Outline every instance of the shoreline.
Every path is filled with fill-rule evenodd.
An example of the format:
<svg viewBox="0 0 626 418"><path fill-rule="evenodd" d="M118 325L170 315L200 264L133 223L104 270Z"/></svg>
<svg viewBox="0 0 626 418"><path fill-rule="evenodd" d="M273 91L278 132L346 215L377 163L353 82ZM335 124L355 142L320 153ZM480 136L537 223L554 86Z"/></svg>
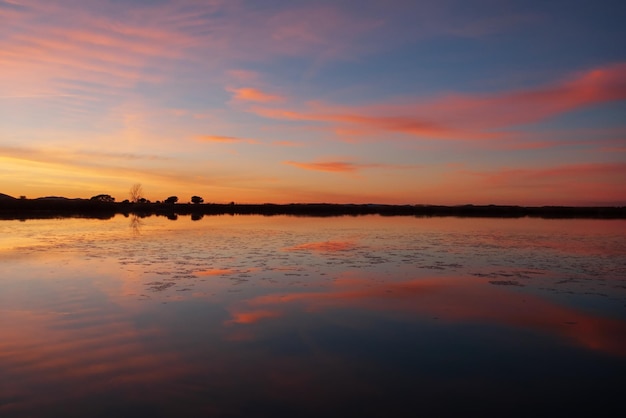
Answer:
<svg viewBox="0 0 626 418"><path fill-rule="evenodd" d="M197 217L207 215L254 215L273 216L280 215L321 217L377 215L386 216L441 217L472 217L513 218L534 217L550 219L573 219L577 218L598 219L626 219L626 207L591 207L545 206L535 207L503 205L459 205L455 206L433 205L342 204L320 203L265 204L165 203L99 202L84 199L1 199L0 204L0 220L21 219L35 219L77 217L108 219L118 214L143 216L165 216L174 219L179 215L190 215Z"/></svg>

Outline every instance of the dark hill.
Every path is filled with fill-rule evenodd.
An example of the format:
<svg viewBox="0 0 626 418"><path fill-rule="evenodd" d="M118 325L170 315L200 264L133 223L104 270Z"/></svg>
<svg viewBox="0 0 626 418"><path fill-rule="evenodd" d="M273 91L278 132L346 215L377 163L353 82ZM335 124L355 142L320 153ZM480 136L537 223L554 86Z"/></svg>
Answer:
<svg viewBox="0 0 626 418"><path fill-rule="evenodd" d="M2 193L0 193L0 200L6 199L7 200L15 200L17 199L13 197Z"/></svg>

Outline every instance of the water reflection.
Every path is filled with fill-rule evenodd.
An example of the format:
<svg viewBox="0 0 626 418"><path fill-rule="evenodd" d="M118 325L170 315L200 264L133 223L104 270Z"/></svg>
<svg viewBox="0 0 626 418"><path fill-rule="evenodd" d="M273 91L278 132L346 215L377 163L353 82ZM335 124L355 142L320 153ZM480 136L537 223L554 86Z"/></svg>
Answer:
<svg viewBox="0 0 626 418"><path fill-rule="evenodd" d="M193 221L197 221L201 220L204 216L204 214L200 213L192 213L191 216L191 220Z"/></svg>
<svg viewBox="0 0 626 418"><path fill-rule="evenodd" d="M462 414L524 416L538 413L595 413L597 405L617 405L626 374L626 237L623 221L571 221L557 224L541 220L442 220L365 218L353 219L305 219L208 216L197 222L183 216L175 223L163 218L129 219L117 217L110 221L78 220L49 220L0 223L0 285L0 415L10 417L41 416L340 416L357 414L363 416L458 416Z"/></svg>
<svg viewBox="0 0 626 418"><path fill-rule="evenodd" d="M130 220L129 225L134 235L140 235L141 233L141 228L143 227L144 223L144 222L141 218L141 217L135 214L131 214L130 216Z"/></svg>
<svg viewBox="0 0 626 418"><path fill-rule="evenodd" d="M530 294L523 295L500 288L483 286L467 278L422 278L405 282L376 284L371 280L355 278L353 273L344 278L337 279L330 288L322 292L299 292L259 296L241 303L240 308L232 311L233 319L226 323L254 323L261 320L289 315L294 309L312 312L349 310L376 311L383 315L391 315L398 320L425 320L434 319L449 323L475 323L504 325L508 328L521 328L540 333L545 333L589 349L599 350L620 356L626 356L626 321L600 317L575 309L567 308Z"/></svg>

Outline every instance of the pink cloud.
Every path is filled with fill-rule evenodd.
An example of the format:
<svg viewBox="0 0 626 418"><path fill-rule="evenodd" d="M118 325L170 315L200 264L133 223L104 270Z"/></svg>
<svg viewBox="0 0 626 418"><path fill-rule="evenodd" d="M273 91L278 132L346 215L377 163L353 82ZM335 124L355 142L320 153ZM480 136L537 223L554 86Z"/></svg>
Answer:
<svg viewBox="0 0 626 418"><path fill-rule="evenodd" d="M344 162L328 162L306 163L302 163L290 161L286 161L285 163L296 167L301 168L308 170L320 171L333 172L354 172L358 170L358 166L352 163Z"/></svg>
<svg viewBox="0 0 626 418"><path fill-rule="evenodd" d="M240 138L231 136L209 135L201 135L196 137L200 141L208 142L223 143L242 143L257 144L258 141L251 139Z"/></svg>
<svg viewBox="0 0 626 418"><path fill-rule="evenodd" d="M298 147L303 145L297 142L289 141L272 141L268 143L264 143L259 140L247 138L242 138L233 136L211 135L199 135L195 137L198 141L230 144L243 143L253 144L260 145L268 145L280 147Z"/></svg>
<svg viewBox="0 0 626 418"><path fill-rule="evenodd" d="M279 102L284 100L283 96L267 93L255 88L235 88L233 89L229 89L233 94L233 100L237 101L248 102L259 102L263 103L274 102Z"/></svg>
<svg viewBox="0 0 626 418"><path fill-rule="evenodd" d="M50 1L46 2L28 1L0 29L0 65L3 69L3 79L11 82L0 81L0 88L13 95L55 93L59 94L74 93L73 102L79 105L96 101L113 94L125 94L128 87L139 81L146 82L163 81L163 75L171 63L184 57L187 47L195 42L192 37L172 25L164 25L161 21L162 10L146 8L140 20L131 6L124 10L123 17L107 18L105 14L112 5L104 2L99 4L98 13L87 7L75 7L69 10L67 4ZM87 1L80 6L90 6Z"/></svg>
<svg viewBox="0 0 626 418"><path fill-rule="evenodd" d="M449 95L421 105L419 109L431 114L438 119L445 120L450 124L466 127L472 129L491 129L538 122L573 110L603 103L626 99L626 62L614 65L597 68L552 84L532 89L507 92L489 95Z"/></svg>
<svg viewBox="0 0 626 418"><path fill-rule="evenodd" d="M373 164L362 164L339 161L309 162L311 163L302 162L286 161L283 163L307 170L341 173L352 173L364 168L380 167L383 165Z"/></svg>
<svg viewBox="0 0 626 418"><path fill-rule="evenodd" d="M282 163L306 170L334 173L356 173L364 169L391 169L396 170L416 168L416 165L386 164L362 163L358 163L343 161L329 161L305 162L285 161Z"/></svg>
<svg viewBox="0 0 626 418"><path fill-rule="evenodd" d="M364 137L378 133L391 132L412 136L462 140L466 139L479 140L499 139L520 136L509 130L518 125L531 124L571 111L603 103L626 99L626 62L614 65L598 68L552 84L532 89L505 92L496 94L449 95L423 100L407 100L401 103L385 103L367 106L340 106L318 102L309 102L303 106L284 108L252 106L249 111L264 117L280 120L318 122L327 125L337 133L355 137Z"/></svg>
<svg viewBox="0 0 626 418"><path fill-rule="evenodd" d="M453 136L453 130L429 121L413 117L397 116L375 116L357 113L359 109L348 109L338 110L330 107L324 111L296 111L284 109L254 107L249 109L256 114L269 118L283 120L320 122L334 125L334 130L344 129L353 134L361 134L384 131L397 132L421 136L444 137ZM354 128L345 128L350 126Z"/></svg>

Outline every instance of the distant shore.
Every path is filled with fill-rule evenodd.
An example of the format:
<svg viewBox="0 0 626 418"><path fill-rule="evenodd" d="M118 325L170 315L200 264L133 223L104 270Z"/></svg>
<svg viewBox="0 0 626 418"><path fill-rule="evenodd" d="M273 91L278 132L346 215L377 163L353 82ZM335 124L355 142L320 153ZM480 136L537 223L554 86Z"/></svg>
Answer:
<svg viewBox="0 0 626 418"><path fill-rule="evenodd" d="M496 205L461 205L453 206L431 205L343 204L319 203L268 204L164 203L102 202L84 199L49 198L31 199L10 199L2 198L0 202L0 219L30 219L76 217L107 219L111 218L117 214L145 216L164 216L174 219L178 215L191 215L197 218L206 215L260 215L269 216L280 215L324 217L329 216L352 216L371 215L394 216L435 217L480 217L511 218L534 217L554 219L580 218L601 219L626 219L626 207L581 207L547 206L535 207Z"/></svg>

